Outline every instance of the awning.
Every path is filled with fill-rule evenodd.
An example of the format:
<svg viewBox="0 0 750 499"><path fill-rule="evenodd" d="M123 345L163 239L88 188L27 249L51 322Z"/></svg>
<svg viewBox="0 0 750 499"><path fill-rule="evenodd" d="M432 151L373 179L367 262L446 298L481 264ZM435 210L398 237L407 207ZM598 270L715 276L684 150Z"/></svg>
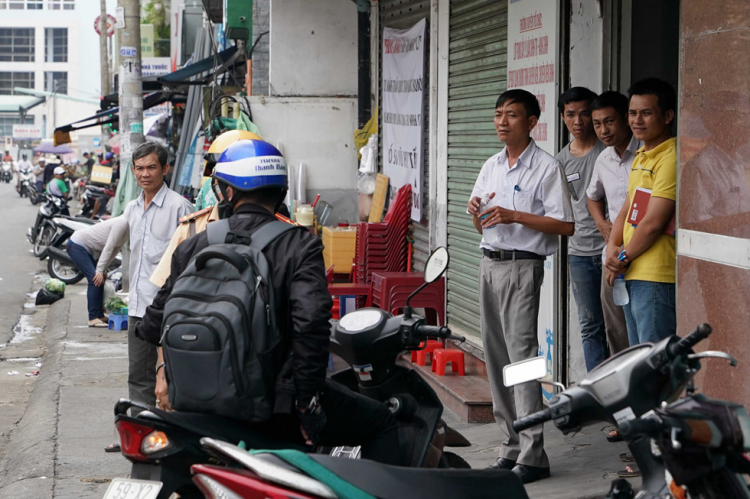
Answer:
<svg viewBox="0 0 750 499"><path fill-rule="evenodd" d="M238 49L235 45L223 51L196 62L174 72L156 78L157 81L165 85L204 84L215 74L223 73L238 57ZM192 81L188 81L188 79L206 71L211 71L206 80ZM240 60L237 64L244 64L245 60Z"/></svg>
<svg viewBox="0 0 750 499"><path fill-rule="evenodd" d="M101 111L90 117L56 128L54 132L64 134L69 132L112 123L119 121L119 107L115 107L104 111ZM146 110L168 101L173 100L176 96L178 100L185 100L182 96L171 95L165 92L157 92L146 95L143 99L143 109ZM66 142L57 141L58 144ZM91 123L86 123L93 120L95 120ZM77 125L84 122L86 124Z"/></svg>
<svg viewBox="0 0 750 499"><path fill-rule="evenodd" d="M19 95L2 95L0 98L0 112L5 112L20 113L21 111L25 112L37 105L44 103L46 99L42 98Z"/></svg>

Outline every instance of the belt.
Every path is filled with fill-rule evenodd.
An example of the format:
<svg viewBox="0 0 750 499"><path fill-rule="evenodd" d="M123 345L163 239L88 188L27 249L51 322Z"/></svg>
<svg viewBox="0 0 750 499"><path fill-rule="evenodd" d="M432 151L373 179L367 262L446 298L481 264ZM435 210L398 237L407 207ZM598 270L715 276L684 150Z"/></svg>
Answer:
<svg viewBox="0 0 750 499"><path fill-rule="evenodd" d="M483 248L482 251L485 257L495 260L526 260L530 259L535 260L545 260L546 256L539 255L531 252L516 250L503 250L493 251Z"/></svg>

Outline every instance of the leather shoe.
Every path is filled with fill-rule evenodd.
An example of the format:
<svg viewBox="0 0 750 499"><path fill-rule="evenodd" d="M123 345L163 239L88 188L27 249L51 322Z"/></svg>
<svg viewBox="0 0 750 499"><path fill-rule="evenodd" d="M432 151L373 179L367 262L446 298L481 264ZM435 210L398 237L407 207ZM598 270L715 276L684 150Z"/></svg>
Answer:
<svg viewBox="0 0 750 499"><path fill-rule="evenodd" d="M538 467L520 464L517 464L512 470L521 480L524 485L542 479L550 477L550 468L546 467Z"/></svg>
<svg viewBox="0 0 750 499"><path fill-rule="evenodd" d="M496 462L489 466L487 469L504 470L512 470L516 466L516 462L503 457L499 457Z"/></svg>

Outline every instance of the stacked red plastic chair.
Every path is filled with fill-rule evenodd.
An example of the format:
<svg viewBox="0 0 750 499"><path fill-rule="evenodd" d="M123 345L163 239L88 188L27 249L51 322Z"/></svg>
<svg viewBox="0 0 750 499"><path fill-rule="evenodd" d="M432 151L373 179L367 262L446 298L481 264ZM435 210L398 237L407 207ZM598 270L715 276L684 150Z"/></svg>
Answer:
<svg viewBox="0 0 750 499"><path fill-rule="evenodd" d="M406 271L408 245L407 241L411 204L411 185L407 184L400 188L391 203L383 222L379 223L360 222L357 229L355 262L356 272L356 283L371 283L373 271L392 272L401 272Z"/></svg>

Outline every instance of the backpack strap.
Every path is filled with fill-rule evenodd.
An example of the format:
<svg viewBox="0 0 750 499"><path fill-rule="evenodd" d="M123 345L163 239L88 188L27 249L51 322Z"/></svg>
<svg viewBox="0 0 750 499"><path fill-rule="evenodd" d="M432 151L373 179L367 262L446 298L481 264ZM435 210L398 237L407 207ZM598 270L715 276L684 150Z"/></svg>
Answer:
<svg viewBox="0 0 750 499"><path fill-rule="evenodd" d="M255 231L251 235L250 247L262 251L267 245L287 231L299 228L293 225L276 220L273 220Z"/></svg>
<svg viewBox="0 0 750 499"><path fill-rule="evenodd" d="M227 235L230 231L230 227L228 219L222 219L207 224L206 231L209 245L220 244L224 244Z"/></svg>
<svg viewBox="0 0 750 499"><path fill-rule="evenodd" d="M259 250L263 250L268 244L287 231L298 228L298 226L293 225L276 220L273 220L252 233L250 239L250 246ZM231 230L228 219L223 219L207 224L206 231L209 245L220 244L224 244L228 235Z"/></svg>

